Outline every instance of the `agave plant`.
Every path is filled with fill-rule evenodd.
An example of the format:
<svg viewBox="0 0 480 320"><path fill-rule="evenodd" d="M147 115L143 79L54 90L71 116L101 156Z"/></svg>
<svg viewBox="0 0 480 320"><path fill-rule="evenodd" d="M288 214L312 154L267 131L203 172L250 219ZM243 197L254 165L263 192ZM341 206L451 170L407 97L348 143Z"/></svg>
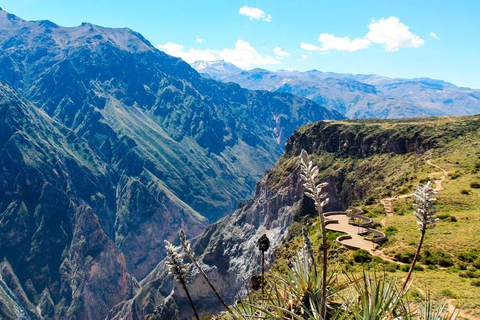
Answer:
<svg viewBox="0 0 480 320"><path fill-rule="evenodd" d="M363 277L359 279L354 275L348 275L350 281L353 285L353 292L350 300L345 299L345 308L348 312L351 319L368 320L399 319L400 316L405 317L408 313L408 307L403 299L408 288L404 291L398 289L398 278L392 279L388 279L384 276L378 276L374 269L372 275L363 270Z"/></svg>
<svg viewBox="0 0 480 320"><path fill-rule="evenodd" d="M449 312L448 307L448 302L446 301L437 305L436 306L432 298L426 296L424 301L421 307L418 311L418 320L455 320L457 317L459 312L455 310L451 313Z"/></svg>

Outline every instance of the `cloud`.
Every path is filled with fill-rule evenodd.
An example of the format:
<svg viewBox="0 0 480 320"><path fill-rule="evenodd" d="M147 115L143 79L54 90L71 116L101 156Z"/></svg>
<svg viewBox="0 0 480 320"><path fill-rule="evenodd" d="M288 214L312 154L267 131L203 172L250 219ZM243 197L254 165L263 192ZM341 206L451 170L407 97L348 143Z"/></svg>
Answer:
<svg viewBox="0 0 480 320"><path fill-rule="evenodd" d="M271 15L269 14L265 14L261 9L252 7L245 6L239 9L239 14L244 15L250 18L250 20L262 20L267 22L271 22Z"/></svg>
<svg viewBox="0 0 480 320"><path fill-rule="evenodd" d="M348 37L337 37L332 34L324 33L320 34L318 40L321 46L310 43L301 43L300 47L305 50L310 51L322 51L326 53L332 50L346 51L350 52L368 48L373 43L383 45L385 51L389 52L398 51L400 48L413 47L417 48L424 44L424 40L418 36L409 31L409 27L404 24L396 17L392 17L386 18L382 18L379 20L372 19L368 27L370 31L362 38L356 38L352 40ZM435 33L431 33L430 36L439 39Z"/></svg>
<svg viewBox="0 0 480 320"><path fill-rule="evenodd" d="M275 49L273 50L277 57L278 58L289 57L291 54L287 52L281 50L281 48L277 46L277 47L273 48Z"/></svg>
<svg viewBox="0 0 480 320"><path fill-rule="evenodd" d="M185 49L183 45L170 42L166 43L166 44L157 46L160 50L164 51L168 54L174 56L179 57L188 62L192 62L200 60L211 61L218 60L219 51L215 50L205 49L207 50L199 50L191 48L187 51L183 50Z"/></svg>
<svg viewBox="0 0 480 320"><path fill-rule="evenodd" d="M428 35L431 35L429 36L438 40L440 40L439 36L435 33L432 32Z"/></svg>
<svg viewBox="0 0 480 320"><path fill-rule="evenodd" d="M310 51L317 51L321 50L321 48L315 45L310 43L306 43L302 42L300 46L303 49Z"/></svg>
<svg viewBox="0 0 480 320"><path fill-rule="evenodd" d="M202 43L205 41L203 40L204 39L198 38L194 41L198 43Z"/></svg>
<svg viewBox="0 0 480 320"><path fill-rule="evenodd" d="M331 34L323 33L319 35L318 41L323 45L318 50L325 51L333 50L346 51L356 51L362 49L368 48L370 44L369 40L362 38L358 38L351 40L347 37L336 37Z"/></svg>
<svg viewBox="0 0 480 320"><path fill-rule="evenodd" d="M424 40L409 31L409 27L400 22L399 18L393 16L388 18L383 18L377 21L373 18L368 26L371 31L364 37L374 43L383 45L383 46L387 52L392 52L397 51L402 48L411 47L417 48L424 44Z"/></svg>
<svg viewBox="0 0 480 320"><path fill-rule="evenodd" d="M214 50L210 49L202 50L191 48L187 51L183 45L170 42L163 45L157 45L158 48L173 56L179 57L189 63L200 60L209 61L223 60L232 63L241 68L249 68L253 65L263 65L278 64L281 62L268 55L264 56L257 52L257 50L244 40L237 40L233 49L227 48L220 50Z"/></svg>

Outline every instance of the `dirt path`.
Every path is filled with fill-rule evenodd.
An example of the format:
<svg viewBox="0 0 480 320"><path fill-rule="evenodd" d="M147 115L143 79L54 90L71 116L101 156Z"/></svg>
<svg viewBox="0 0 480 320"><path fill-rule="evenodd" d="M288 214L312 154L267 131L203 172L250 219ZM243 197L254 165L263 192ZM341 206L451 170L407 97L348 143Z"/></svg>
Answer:
<svg viewBox="0 0 480 320"><path fill-rule="evenodd" d="M443 183L446 179L448 175L448 172L444 169L437 165L431 163L431 160L427 160L426 163L442 171L438 172L434 172L429 174L429 178L434 178L435 180L436 186L434 189L434 191L440 191L444 190ZM440 173L441 175L439 180L437 180L434 176Z"/></svg>
<svg viewBox="0 0 480 320"><path fill-rule="evenodd" d="M448 175L447 171L439 166L432 163L430 159L425 161L426 163L442 171L437 172L433 172L429 174L429 178L433 179L436 185L433 191L440 191L444 190L443 182L445 181ZM386 217L381 220L381 224L385 226L387 218L394 215L392 201L397 199L401 199L413 196L413 194L408 194L386 198L380 200L384 207L386 213ZM435 175L441 174L440 179L436 179Z"/></svg>
<svg viewBox="0 0 480 320"><path fill-rule="evenodd" d="M473 315L467 313L461 309L455 306L456 300L457 299L445 299L448 305L448 312L451 314L455 313L458 320L459 319L460 319L480 320L480 318ZM416 290L422 294L424 296L425 296L425 292L423 289L416 287Z"/></svg>

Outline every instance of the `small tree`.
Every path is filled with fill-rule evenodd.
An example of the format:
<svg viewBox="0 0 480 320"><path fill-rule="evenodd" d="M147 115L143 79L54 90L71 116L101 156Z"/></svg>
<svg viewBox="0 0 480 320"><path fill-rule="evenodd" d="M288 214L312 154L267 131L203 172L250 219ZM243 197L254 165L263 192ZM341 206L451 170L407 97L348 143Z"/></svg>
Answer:
<svg viewBox="0 0 480 320"><path fill-rule="evenodd" d="M416 202L413 206L416 208L414 214L417 219L417 223L420 227L419 230L421 233L420 240L418 244L417 249L410 268L404 283L402 287L403 292L408 282L413 271L421 249L427 229L433 229L438 219L434 217L437 211L435 206L432 203L438 199L432 197L438 193L434 192L431 185L431 181L428 181L425 186L417 186L417 191L413 195Z"/></svg>

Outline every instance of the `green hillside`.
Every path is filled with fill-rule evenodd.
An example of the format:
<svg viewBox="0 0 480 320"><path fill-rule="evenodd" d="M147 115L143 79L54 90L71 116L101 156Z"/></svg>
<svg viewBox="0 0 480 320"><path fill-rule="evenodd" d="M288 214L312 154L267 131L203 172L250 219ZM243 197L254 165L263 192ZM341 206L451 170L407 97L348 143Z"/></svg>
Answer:
<svg viewBox="0 0 480 320"><path fill-rule="evenodd" d="M380 268L393 276L404 277L413 257L420 235L413 211L413 193L416 185L423 184L430 180L438 191L436 204L440 220L436 228L428 232L421 253L420 264L424 270L414 272L415 280L410 293L412 299L424 295L427 288L437 300L448 299L450 304L456 305L469 315L480 316L480 193L480 116L411 119L386 121L380 120L355 120L331 122L321 122L302 127L288 140L286 153L270 174L267 183L273 189L282 185L286 178L299 169L298 153L303 148L313 155L314 163L321 168L321 179L333 182L335 187L328 191L338 209L346 209L350 204L362 208L367 216L377 222L377 229L387 233L389 240L374 251L375 258L371 263L380 263ZM291 239L281 246L282 257L275 268L282 270L293 254L302 244L298 221L290 227ZM340 250L340 259L347 268L360 268L353 260L353 252ZM319 227L311 226L309 230L313 240L320 244ZM330 232L332 243L339 234ZM335 252L340 248L334 244Z"/></svg>

